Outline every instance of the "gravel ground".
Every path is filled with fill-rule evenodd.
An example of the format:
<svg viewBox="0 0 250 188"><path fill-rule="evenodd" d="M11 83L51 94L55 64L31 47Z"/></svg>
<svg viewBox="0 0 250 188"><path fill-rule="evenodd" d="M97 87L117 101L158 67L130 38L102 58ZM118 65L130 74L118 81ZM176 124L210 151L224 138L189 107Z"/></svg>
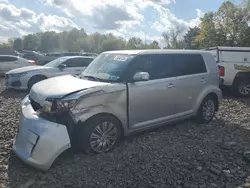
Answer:
<svg viewBox="0 0 250 188"><path fill-rule="evenodd" d="M242 153L245 149L250 148L250 99L235 99L227 97L223 100L216 119L208 125L197 125L191 120L135 135L125 139L118 148L111 153L91 156L73 152L69 150L57 159L49 172L43 173L24 165L11 151L12 142L17 129L19 113L19 105L21 98L25 96L25 93L13 93L3 91L3 79L0 80L0 188L5 187L21 188L34 187L103 187L107 188L128 187L134 187L139 188L143 187L186 188L219 188L250 187L247 183L250 172L250 163L246 162L242 157Z"/></svg>

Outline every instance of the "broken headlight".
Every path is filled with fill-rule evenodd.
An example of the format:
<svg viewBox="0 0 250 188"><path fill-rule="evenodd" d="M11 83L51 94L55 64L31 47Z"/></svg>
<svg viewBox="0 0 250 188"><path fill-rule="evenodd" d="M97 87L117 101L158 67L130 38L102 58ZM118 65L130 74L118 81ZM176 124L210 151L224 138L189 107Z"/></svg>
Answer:
<svg viewBox="0 0 250 188"><path fill-rule="evenodd" d="M63 100L49 99L44 102L43 111L46 112L54 112L56 111L65 109L68 110L74 107L77 101L78 100Z"/></svg>

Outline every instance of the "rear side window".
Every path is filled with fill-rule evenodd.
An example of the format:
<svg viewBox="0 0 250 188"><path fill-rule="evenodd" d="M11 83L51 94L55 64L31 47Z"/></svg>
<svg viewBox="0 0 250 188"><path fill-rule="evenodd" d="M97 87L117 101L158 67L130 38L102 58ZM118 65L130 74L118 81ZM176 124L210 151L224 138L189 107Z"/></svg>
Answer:
<svg viewBox="0 0 250 188"><path fill-rule="evenodd" d="M131 74L133 75L137 72L148 72L150 76L150 80L160 79L173 77L177 76L177 72L176 72L174 63L173 58L173 56L168 54L151 54L149 55L140 55L135 58L133 65L134 66L132 69Z"/></svg>
<svg viewBox="0 0 250 188"><path fill-rule="evenodd" d="M77 58L71 58L73 59L68 59L64 64L68 65L66 66L69 67L87 67L90 63L92 60L93 59Z"/></svg>
<svg viewBox="0 0 250 188"><path fill-rule="evenodd" d="M175 63L176 71L178 72L178 76L190 75L195 74L203 73L207 72L205 63L203 57L199 54L177 54L179 55L175 55Z"/></svg>
<svg viewBox="0 0 250 188"><path fill-rule="evenodd" d="M7 56L0 56L0 62L12 62L18 60L18 58L17 57Z"/></svg>

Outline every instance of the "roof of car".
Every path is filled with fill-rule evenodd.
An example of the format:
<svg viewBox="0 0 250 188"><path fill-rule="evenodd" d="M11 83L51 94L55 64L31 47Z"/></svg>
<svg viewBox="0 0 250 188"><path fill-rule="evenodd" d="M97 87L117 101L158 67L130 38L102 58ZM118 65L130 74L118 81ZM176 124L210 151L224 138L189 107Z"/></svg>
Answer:
<svg viewBox="0 0 250 188"><path fill-rule="evenodd" d="M90 59L94 59L94 57L90 56L63 56L58 58L69 58L67 59L74 58L83 58Z"/></svg>
<svg viewBox="0 0 250 188"><path fill-rule="evenodd" d="M209 53L209 52L201 50L184 50L178 49L180 50L176 49L154 49L150 50L146 49L148 50L125 50L109 51L103 53L107 53L122 54L129 54L133 55L140 54L168 54L172 53L170 54L176 53L176 54L180 53L185 54L205 54Z"/></svg>

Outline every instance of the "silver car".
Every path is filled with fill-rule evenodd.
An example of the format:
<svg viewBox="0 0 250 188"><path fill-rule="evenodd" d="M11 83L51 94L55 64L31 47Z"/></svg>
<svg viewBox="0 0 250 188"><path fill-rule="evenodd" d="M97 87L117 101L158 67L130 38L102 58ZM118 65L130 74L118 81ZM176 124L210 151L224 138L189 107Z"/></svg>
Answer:
<svg viewBox="0 0 250 188"><path fill-rule="evenodd" d="M78 75L92 62L94 58L92 57L86 56L63 56L65 57L60 57L50 62L43 66L30 66L14 69L10 71L8 71L5 75L5 88L7 89L26 90L26 89L30 90L31 87L36 83L42 80L56 76L69 74Z"/></svg>
<svg viewBox="0 0 250 188"><path fill-rule="evenodd" d="M41 170L47 171L55 159L65 150L73 146L83 150L88 153L100 153L110 151L116 147L121 137L136 132L156 127L195 116L198 123L207 123L211 121L218 109L221 92L219 88L219 79L218 68L213 57L209 52L181 50L133 50L131 51L115 51L102 53L85 69L80 78L68 75L51 78L40 82L33 86L29 94L21 103L21 113L19 131L14 141L13 150L25 162Z"/></svg>
<svg viewBox="0 0 250 188"><path fill-rule="evenodd" d="M34 67L35 63L36 62L32 60L28 60L21 57L9 55L0 55L0 76L4 76L6 72L7 72L14 69L24 67L30 66Z"/></svg>

